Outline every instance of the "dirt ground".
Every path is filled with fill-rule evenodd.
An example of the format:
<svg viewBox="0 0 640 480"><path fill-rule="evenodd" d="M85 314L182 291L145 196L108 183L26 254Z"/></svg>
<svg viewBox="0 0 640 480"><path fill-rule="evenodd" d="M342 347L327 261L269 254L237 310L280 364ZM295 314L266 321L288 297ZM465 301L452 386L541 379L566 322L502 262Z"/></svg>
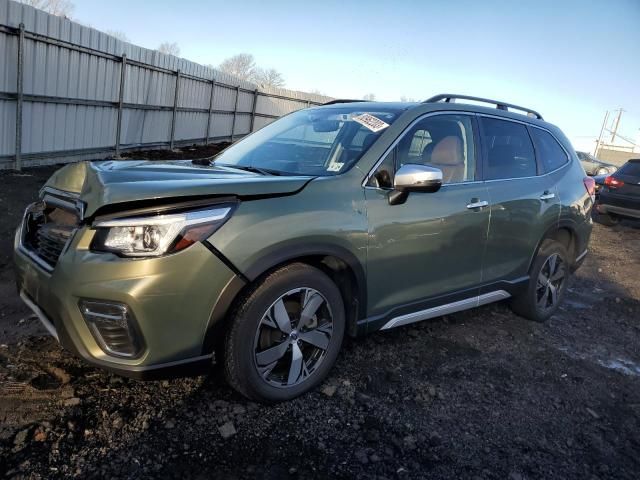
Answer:
<svg viewBox="0 0 640 480"><path fill-rule="evenodd" d="M595 225L588 257L574 278L562 310L544 325L536 324L513 315L505 304L496 304L345 342L337 364L324 386L294 401L269 407L246 401L224 384L217 366L209 377L143 382L121 378L90 367L59 348L16 296L10 257L14 231L24 208L53 169L32 169L20 175L0 171L0 474L8 478L184 478L215 479L345 478L389 479L448 478L499 479L637 479L640 475L640 226L626 223L611 229Z"/></svg>

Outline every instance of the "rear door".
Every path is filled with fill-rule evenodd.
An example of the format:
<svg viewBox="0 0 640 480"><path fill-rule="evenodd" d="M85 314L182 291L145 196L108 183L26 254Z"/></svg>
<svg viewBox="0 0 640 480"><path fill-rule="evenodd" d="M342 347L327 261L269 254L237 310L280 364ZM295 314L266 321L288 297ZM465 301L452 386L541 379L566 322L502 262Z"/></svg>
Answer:
<svg viewBox="0 0 640 480"><path fill-rule="evenodd" d="M536 161L536 152L526 123L483 115L479 115L484 163L483 170L491 205L491 216L483 272L484 291L495 289L499 282L520 280L527 275L530 262L540 240L547 229L558 224L560 209L555 175L546 174L544 166Z"/></svg>

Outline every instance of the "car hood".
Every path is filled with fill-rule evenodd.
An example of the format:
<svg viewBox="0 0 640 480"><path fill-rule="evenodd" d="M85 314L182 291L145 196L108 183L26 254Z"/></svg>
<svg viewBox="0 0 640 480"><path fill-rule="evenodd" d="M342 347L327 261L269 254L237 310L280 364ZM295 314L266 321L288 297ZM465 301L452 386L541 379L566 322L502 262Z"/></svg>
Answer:
<svg viewBox="0 0 640 480"><path fill-rule="evenodd" d="M171 161L119 160L112 161L82 162L68 165L57 171L47 182L45 186L59 191L71 193L84 203L84 217L90 217L103 206L140 201L213 196L236 196L242 198L256 196L277 196L297 193L314 177L304 176L280 176L264 175L221 166L202 166L193 164L190 160Z"/></svg>

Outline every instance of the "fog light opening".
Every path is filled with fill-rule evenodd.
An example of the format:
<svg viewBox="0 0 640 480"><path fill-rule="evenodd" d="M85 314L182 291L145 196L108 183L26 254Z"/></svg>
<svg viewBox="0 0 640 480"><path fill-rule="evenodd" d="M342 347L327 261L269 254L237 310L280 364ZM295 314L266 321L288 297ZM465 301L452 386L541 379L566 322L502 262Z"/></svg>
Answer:
<svg viewBox="0 0 640 480"><path fill-rule="evenodd" d="M141 354L143 347L142 338L138 331L136 321L130 308L125 304L114 302L86 300L81 300L79 304L80 310L94 338L102 350L108 355L127 358L135 358Z"/></svg>

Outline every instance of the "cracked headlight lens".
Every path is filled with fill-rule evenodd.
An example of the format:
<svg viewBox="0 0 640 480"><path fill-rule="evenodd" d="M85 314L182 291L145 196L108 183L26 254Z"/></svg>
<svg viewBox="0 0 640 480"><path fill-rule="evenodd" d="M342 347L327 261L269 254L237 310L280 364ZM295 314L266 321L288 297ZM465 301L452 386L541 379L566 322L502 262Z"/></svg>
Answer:
<svg viewBox="0 0 640 480"><path fill-rule="evenodd" d="M223 207L172 214L143 217L135 217L97 222L93 227L96 231L90 247L93 251L114 253L121 256L134 257L159 256L180 251L199 241L206 239L225 223L232 211L232 206Z"/></svg>

